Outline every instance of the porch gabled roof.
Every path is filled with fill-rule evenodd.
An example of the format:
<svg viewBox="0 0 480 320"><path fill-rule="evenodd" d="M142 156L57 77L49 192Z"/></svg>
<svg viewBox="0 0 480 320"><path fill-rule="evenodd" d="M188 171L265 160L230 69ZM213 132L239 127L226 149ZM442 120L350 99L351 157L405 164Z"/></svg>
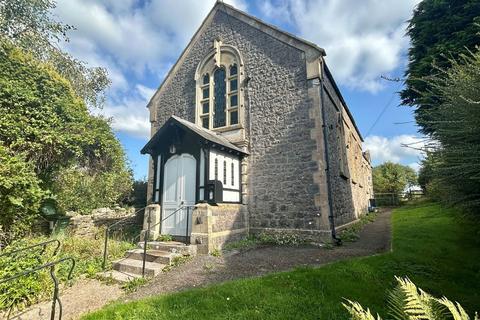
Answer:
<svg viewBox="0 0 480 320"><path fill-rule="evenodd" d="M176 116L172 115L165 123L153 136L141 150L142 154L152 153L151 152L157 142L161 140L163 135L165 134L169 127L173 124L178 126L185 130L186 130L201 138L206 140L214 144L222 146L233 151L235 151L243 155L248 155L248 153L240 148L239 148L233 144L220 134L210 130L204 128L193 123Z"/></svg>

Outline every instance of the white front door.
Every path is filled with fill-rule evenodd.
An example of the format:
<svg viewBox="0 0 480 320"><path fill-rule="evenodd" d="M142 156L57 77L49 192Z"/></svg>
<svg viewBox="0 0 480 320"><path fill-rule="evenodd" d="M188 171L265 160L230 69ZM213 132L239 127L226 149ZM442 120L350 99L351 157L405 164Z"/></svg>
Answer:
<svg viewBox="0 0 480 320"><path fill-rule="evenodd" d="M191 228L191 217L192 209L183 209L173 214L181 205L195 205L196 175L196 161L194 157L188 154L174 155L165 163L163 183L162 212L162 219L166 219L162 223L162 229L160 233L181 236L186 236L187 214L189 214L189 228L188 235L190 234Z"/></svg>

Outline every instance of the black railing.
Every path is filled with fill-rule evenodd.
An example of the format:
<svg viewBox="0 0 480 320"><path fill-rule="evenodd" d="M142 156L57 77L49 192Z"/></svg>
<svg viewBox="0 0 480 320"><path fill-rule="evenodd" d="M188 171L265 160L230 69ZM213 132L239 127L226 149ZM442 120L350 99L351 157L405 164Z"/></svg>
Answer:
<svg viewBox="0 0 480 320"><path fill-rule="evenodd" d="M175 210L166 217L163 218L158 222L151 226L151 210L148 211L147 224L147 228L144 234L143 254L142 269L142 277L145 277L146 251L147 251L148 241L150 237L150 230L160 224L160 233L161 231L162 223L169 218L177 214L180 210L187 209L186 218L186 224L185 239L184 243L189 246L190 242L189 230L190 214L190 210L196 207L194 205L182 205Z"/></svg>
<svg viewBox="0 0 480 320"><path fill-rule="evenodd" d="M145 209L146 208L140 208L131 215L115 222L110 225L105 229L104 242L104 249L103 256L102 269L105 270L108 256L108 246L109 234L113 227L137 215L137 213Z"/></svg>
<svg viewBox="0 0 480 320"><path fill-rule="evenodd" d="M51 320L55 319L56 309L56 305L58 302L59 310L59 320L63 319L62 318L62 308L61 301L59 297L59 284L58 280L55 275L55 267L56 265L66 261L71 261L71 264L67 278L69 281L72 277L72 275L75 265L75 260L70 257L65 257L55 261L47 263L31 269L20 272L14 275L0 280L0 284L8 282L19 278L39 271L46 268L50 268L50 275L54 284L54 290L52 299ZM47 241L26 247L21 249L15 250L0 254L0 257L9 256L19 253L23 254L33 249L38 247L42 247L39 257L43 254L49 244L54 243L58 243L53 253L52 258L56 256L58 252L61 245L60 241L56 239L52 239ZM10 308L9 315L11 311Z"/></svg>

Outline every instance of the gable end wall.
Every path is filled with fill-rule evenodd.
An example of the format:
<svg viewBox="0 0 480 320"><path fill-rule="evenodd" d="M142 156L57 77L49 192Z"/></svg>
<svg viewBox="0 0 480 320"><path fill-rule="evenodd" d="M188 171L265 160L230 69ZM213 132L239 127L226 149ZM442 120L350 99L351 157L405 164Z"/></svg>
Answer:
<svg viewBox="0 0 480 320"><path fill-rule="evenodd" d="M317 149L316 140L311 137L311 130L315 128L315 120L310 117L312 102L308 95L307 77L305 53L219 10L185 57L183 62L162 89L150 103L154 117L152 124L153 133L173 114L192 122L195 120L195 83L194 78L197 65L212 48L214 39L219 37L224 44L235 46L242 54L245 64L245 76L251 78L245 91L245 125L250 154L246 159L246 169L241 170L249 175L243 177L245 185L242 190L247 193L245 201L248 205L250 229L289 229L316 230L329 228L323 224L321 211L314 198L319 192L318 184L314 180L314 175L318 170L318 162L311 156Z"/></svg>

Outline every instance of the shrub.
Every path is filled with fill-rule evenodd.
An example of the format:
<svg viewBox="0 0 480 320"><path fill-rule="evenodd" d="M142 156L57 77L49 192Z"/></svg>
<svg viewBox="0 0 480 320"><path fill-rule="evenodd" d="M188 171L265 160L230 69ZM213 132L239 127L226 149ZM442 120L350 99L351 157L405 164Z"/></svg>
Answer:
<svg viewBox="0 0 480 320"><path fill-rule="evenodd" d="M21 155L15 155L8 149L0 145L0 206L1 210L0 219L0 232L4 233L4 239L0 239L0 245L3 241L7 243L13 238L24 235L29 229L36 216L38 215L38 210L45 193L40 187L40 182L35 173L31 164L27 163Z"/></svg>
<svg viewBox="0 0 480 320"><path fill-rule="evenodd" d="M15 47L8 41L0 37L0 145L9 149L13 154L21 154L41 182L42 189L53 191L57 196L58 204L63 211L77 209L85 213L94 207L102 207L121 202L131 192L132 175L126 164L126 158L120 143L113 133L108 120L92 115L84 102L75 93L70 83L49 65L40 62L27 53ZM28 185L33 186L33 174L28 174L29 180ZM11 197L15 202L20 203L15 197Z"/></svg>
<svg viewBox="0 0 480 320"><path fill-rule="evenodd" d="M78 168L66 168L59 171L53 186L59 208L61 212L74 211L83 214L89 214L93 209L112 206L118 203L130 193L131 189L131 175L128 171L108 172L110 171L98 172L92 172Z"/></svg>
<svg viewBox="0 0 480 320"><path fill-rule="evenodd" d="M16 308L21 309L28 305L35 303L38 300L46 297L51 294L52 284L47 269L42 271L25 276L19 278L0 285L0 309ZM41 254L41 248L36 248L36 250L29 251L26 253L18 253L11 256L5 256L0 258L0 279L2 279L13 276L19 272L31 269L47 261L52 250L47 251L47 254ZM1 253L6 253L18 249L24 248L35 243L40 242L45 240L45 238L39 238L35 239L27 239L14 242L4 249Z"/></svg>
<svg viewBox="0 0 480 320"><path fill-rule="evenodd" d="M103 247L103 238L91 239L76 237L66 235L57 237L63 243L60 251L55 258L52 254L53 247L48 247L45 254L40 254L41 249L30 251L26 254L18 255L13 257L4 257L0 258L0 279L13 275L21 271L27 270L64 257L71 257L75 259L75 266L73 274L73 280L77 279L81 276L95 277L98 272L102 271ZM48 271L45 269L37 273L0 285L0 309L6 309L11 307L19 309L37 302L52 295L53 284ZM109 261L116 260L123 256L126 251L134 247L133 243L111 239L109 242ZM5 248L5 252L22 248L30 245L48 240L48 238L42 237L37 237L15 242ZM67 283L67 279L70 268L70 263L66 262L56 266L56 274L61 283Z"/></svg>

